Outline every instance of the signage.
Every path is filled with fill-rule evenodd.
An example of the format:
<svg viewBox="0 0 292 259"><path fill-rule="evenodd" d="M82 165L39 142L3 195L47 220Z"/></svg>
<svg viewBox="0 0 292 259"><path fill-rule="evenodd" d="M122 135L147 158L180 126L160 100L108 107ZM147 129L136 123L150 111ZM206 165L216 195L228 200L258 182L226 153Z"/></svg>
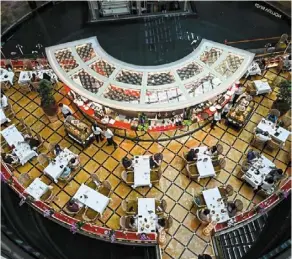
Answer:
<svg viewBox="0 0 292 259"><path fill-rule="evenodd" d="M255 7L264 11L276 17L281 19L282 17L282 15L277 12L273 11L273 10L262 5L258 3L255 3Z"/></svg>

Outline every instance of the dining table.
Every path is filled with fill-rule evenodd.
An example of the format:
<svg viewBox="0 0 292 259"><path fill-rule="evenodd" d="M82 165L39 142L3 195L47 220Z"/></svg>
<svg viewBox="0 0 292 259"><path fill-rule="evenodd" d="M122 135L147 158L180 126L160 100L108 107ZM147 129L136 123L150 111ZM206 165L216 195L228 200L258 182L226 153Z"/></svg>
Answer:
<svg viewBox="0 0 292 259"><path fill-rule="evenodd" d="M221 223L229 220L229 216L226 204L225 204L218 188L218 187L202 191L205 202L207 207L210 211L212 221L214 221L218 223Z"/></svg>
<svg viewBox="0 0 292 259"><path fill-rule="evenodd" d="M7 82L11 84L12 86L13 84L14 74L15 76L14 72L6 70L7 69L0 68L0 80L1 84L2 82L6 83Z"/></svg>
<svg viewBox="0 0 292 259"><path fill-rule="evenodd" d="M43 182L42 182L40 178L35 178L33 182L25 189L26 194L27 193L35 199L38 200L49 190L50 186L49 186Z"/></svg>
<svg viewBox="0 0 292 259"><path fill-rule="evenodd" d="M137 221L138 233L147 233L156 232L156 224L157 216L155 212L155 198L138 198L138 214Z"/></svg>
<svg viewBox="0 0 292 259"><path fill-rule="evenodd" d="M134 184L131 186L134 188L143 186L147 186L151 187L150 176L150 170L151 172L150 165L150 156L148 155L144 155L140 156L134 156L133 160L134 176Z"/></svg>
<svg viewBox="0 0 292 259"><path fill-rule="evenodd" d="M79 205L83 206L84 205L97 212L101 214L103 213L109 203L110 199L104 195L86 185L82 183L81 185L73 197L79 204Z"/></svg>
<svg viewBox="0 0 292 259"><path fill-rule="evenodd" d="M68 164L70 160L76 156L73 152L66 148L60 152L57 157L54 158L44 170L44 173L53 179L55 183L57 183L59 178Z"/></svg>
<svg viewBox="0 0 292 259"><path fill-rule="evenodd" d="M32 74L35 74L39 79L43 79L44 74L46 74L50 76L51 78L51 82L54 83L58 81L58 77L57 76L54 72L53 70L49 69L48 70L44 70L26 71L21 71L19 75L19 78L18 82L21 86L22 85L26 84L30 82L32 77Z"/></svg>
<svg viewBox="0 0 292 259"><path fill-rule="evenodd" d="M0 124L2 124L6 122L10 122L10 119L6 117L6 116L3 109L1 107L0 109Z"/></svg>

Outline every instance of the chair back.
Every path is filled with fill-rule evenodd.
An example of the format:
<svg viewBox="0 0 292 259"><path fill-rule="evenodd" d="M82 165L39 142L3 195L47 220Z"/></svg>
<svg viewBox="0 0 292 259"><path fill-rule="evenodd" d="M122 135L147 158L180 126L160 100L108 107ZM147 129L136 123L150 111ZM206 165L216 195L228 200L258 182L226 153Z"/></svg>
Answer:
<svg viewBox="0 0 292 259"><path fill-rule="evenodd" d="M48 150L52 153L54 153L54 148L55 150L56 143L49 143L48 146Z"/></svg>
<svg viewBox="0 0 292 259"><path fill-rule="evenodd" d="M223 158L222 157L219 161L220 168L223 169L225 168L226 164L226 160Z"/></svg>
<svg viewBox="0 0 292 259"><path fill-rule="evenodd" d="M233 195L234 191L233 187L231 186L233 185L227 184L227 186L225 188L227 196L229 196L229 197Z"/></svg>
<svg viewBox="0 0 292 259"><path fill-rule="evenodd" d="M38 155L37 159L39 163L43 166L46 166L47 162L49 164L50 161L47 155L43 153L42 153Z"/></svg>
<svg viewBox="0 0 292 259"><path fill-rule="evenodd" d="M36 133L36 137L40 143L39 147L43 145L44 141L40 134L38 133Z"/></svg>
<svg viewBox="0 0 292 259"><path fill-rule="evenodd" d="M160 205L163 211L165 212L167 207L167 203L166 200L162 199L164 200L161 200L161 204Z"/></svg>
<svg viewBox="0 0 292 259"><path fill-rule="evenodd" d="M173 218L170 216L169 216L166 221L165 231L166 230L168 230L172 227L173 223Z"/></svg>
<svg viewBox="0 0 292 259"><path fill-rule="evenodd" d="M222 154L223 152L223 146L220 144L218 144L216 145L218 154Z"/></svg>
<svg viewBox="0 0 292 259"><path fill-rule="evenodd" d="M243 202L241 200L237 199L234 201L235 207L236 205L236 210L238 211L242 211L243 209Z"/></svg>
<svg viewBox="0 0 292 259"><path fill-rule="evenodd" d="M196 165L194 164L187 164L186 166L186 170L188 174L189 178L193 179L199 176Z"/></svg>
<svg viewBox="0 0 292 259"><path fill-rule="evenodd" d="M268 140L267 143L267 148L272 149L270 150L277 149L281 148L281 144L277 142L272 139L270 140Z"/></svg>
<svg viewBox="0 0 292 259"><path fill-rule="evenodd" d="M123 181L127 183L127 176L128 172L127 171L123 171L121 174L121 177Z"/></svg>
<svg viewBox="0 0 292 259"><path fill-rule="evenodd" d="M28 173L22 173L18 178L18 182L22 185L26 187L30 184L31 180L32 180Z"/></svg>
<svg viewBox="0 0 292 259"><path fill-rule="evenodd" d="M280 117L280 111L276 109L271 109L269 113L271 115L273 115L277 117Z"/></svg>
<svg viewBox="0 0 292 259"><path fill-rule="evenodd" d="M124 212L127 213L128 209L128 204L127 200L123 200L121 204L121 207Z"/></svg>
<svg viewBox="0 0 292 259"><path fill-rule="evenodd" d="M249 162L246 160L244 160L242 164L241 169L243 172L247 172L249 170L250 166Z"/></svg>
<svg viewBox="0 0 292 259"><path fill-rule="evenodd" d="M93 181L98 183L101 184L101 182L99 178L96 174L91 174L90 177Z"/></svg>
<svg viewBox="0 0 292 259"><path fill-rule="evenodd" d="M106 180L105 182L104 180L99 188L99 192L108 197L110 194L112 187L109 181Z"/></svg>
<svg viewBox="0 0 292 259"><path fill-rule="evenodd" d="M126 216L122 216L120 219L120 226L122 230L127 230L126 224L127 220L127 217Z"/></svg>

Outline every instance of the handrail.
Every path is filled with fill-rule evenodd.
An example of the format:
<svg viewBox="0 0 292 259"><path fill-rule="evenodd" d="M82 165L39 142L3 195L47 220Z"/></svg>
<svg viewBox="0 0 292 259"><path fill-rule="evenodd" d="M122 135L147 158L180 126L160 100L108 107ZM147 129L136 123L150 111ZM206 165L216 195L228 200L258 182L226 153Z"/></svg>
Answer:
<svg viewBox="0 0 292 259"><path fill-rule="evenodd" d="M244 40L234 41L230 41L230 42L227 40L226 39L224 43L228 45L233 44L241 43L254 42L261 41L270 40L274 40L282 38L280 37L282 36L279 36L275 37L264 38L250 39ZM290 38L291 38L291 34L290 36L287 37Z"/></svg>

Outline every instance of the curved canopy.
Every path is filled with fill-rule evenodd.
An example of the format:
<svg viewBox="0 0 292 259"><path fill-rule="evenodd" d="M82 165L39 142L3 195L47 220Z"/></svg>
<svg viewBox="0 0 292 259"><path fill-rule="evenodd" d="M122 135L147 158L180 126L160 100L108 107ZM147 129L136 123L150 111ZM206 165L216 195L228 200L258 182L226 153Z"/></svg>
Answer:
<svg viewBox="0 0 292 259"><path fill-rule="evenodd" d="M253 59L254 54L249 52L204 39L194 51L182 59L172 63L156 66L140 66L126 63L116 59L105 52L99 44L96 37L92 37L46 48L47 57L50 64L60 79L77 94L94 102L117 109L139 111L169 111L183 108L197 104L210 99L225 91L234 83L243 76Z"/></svg>

